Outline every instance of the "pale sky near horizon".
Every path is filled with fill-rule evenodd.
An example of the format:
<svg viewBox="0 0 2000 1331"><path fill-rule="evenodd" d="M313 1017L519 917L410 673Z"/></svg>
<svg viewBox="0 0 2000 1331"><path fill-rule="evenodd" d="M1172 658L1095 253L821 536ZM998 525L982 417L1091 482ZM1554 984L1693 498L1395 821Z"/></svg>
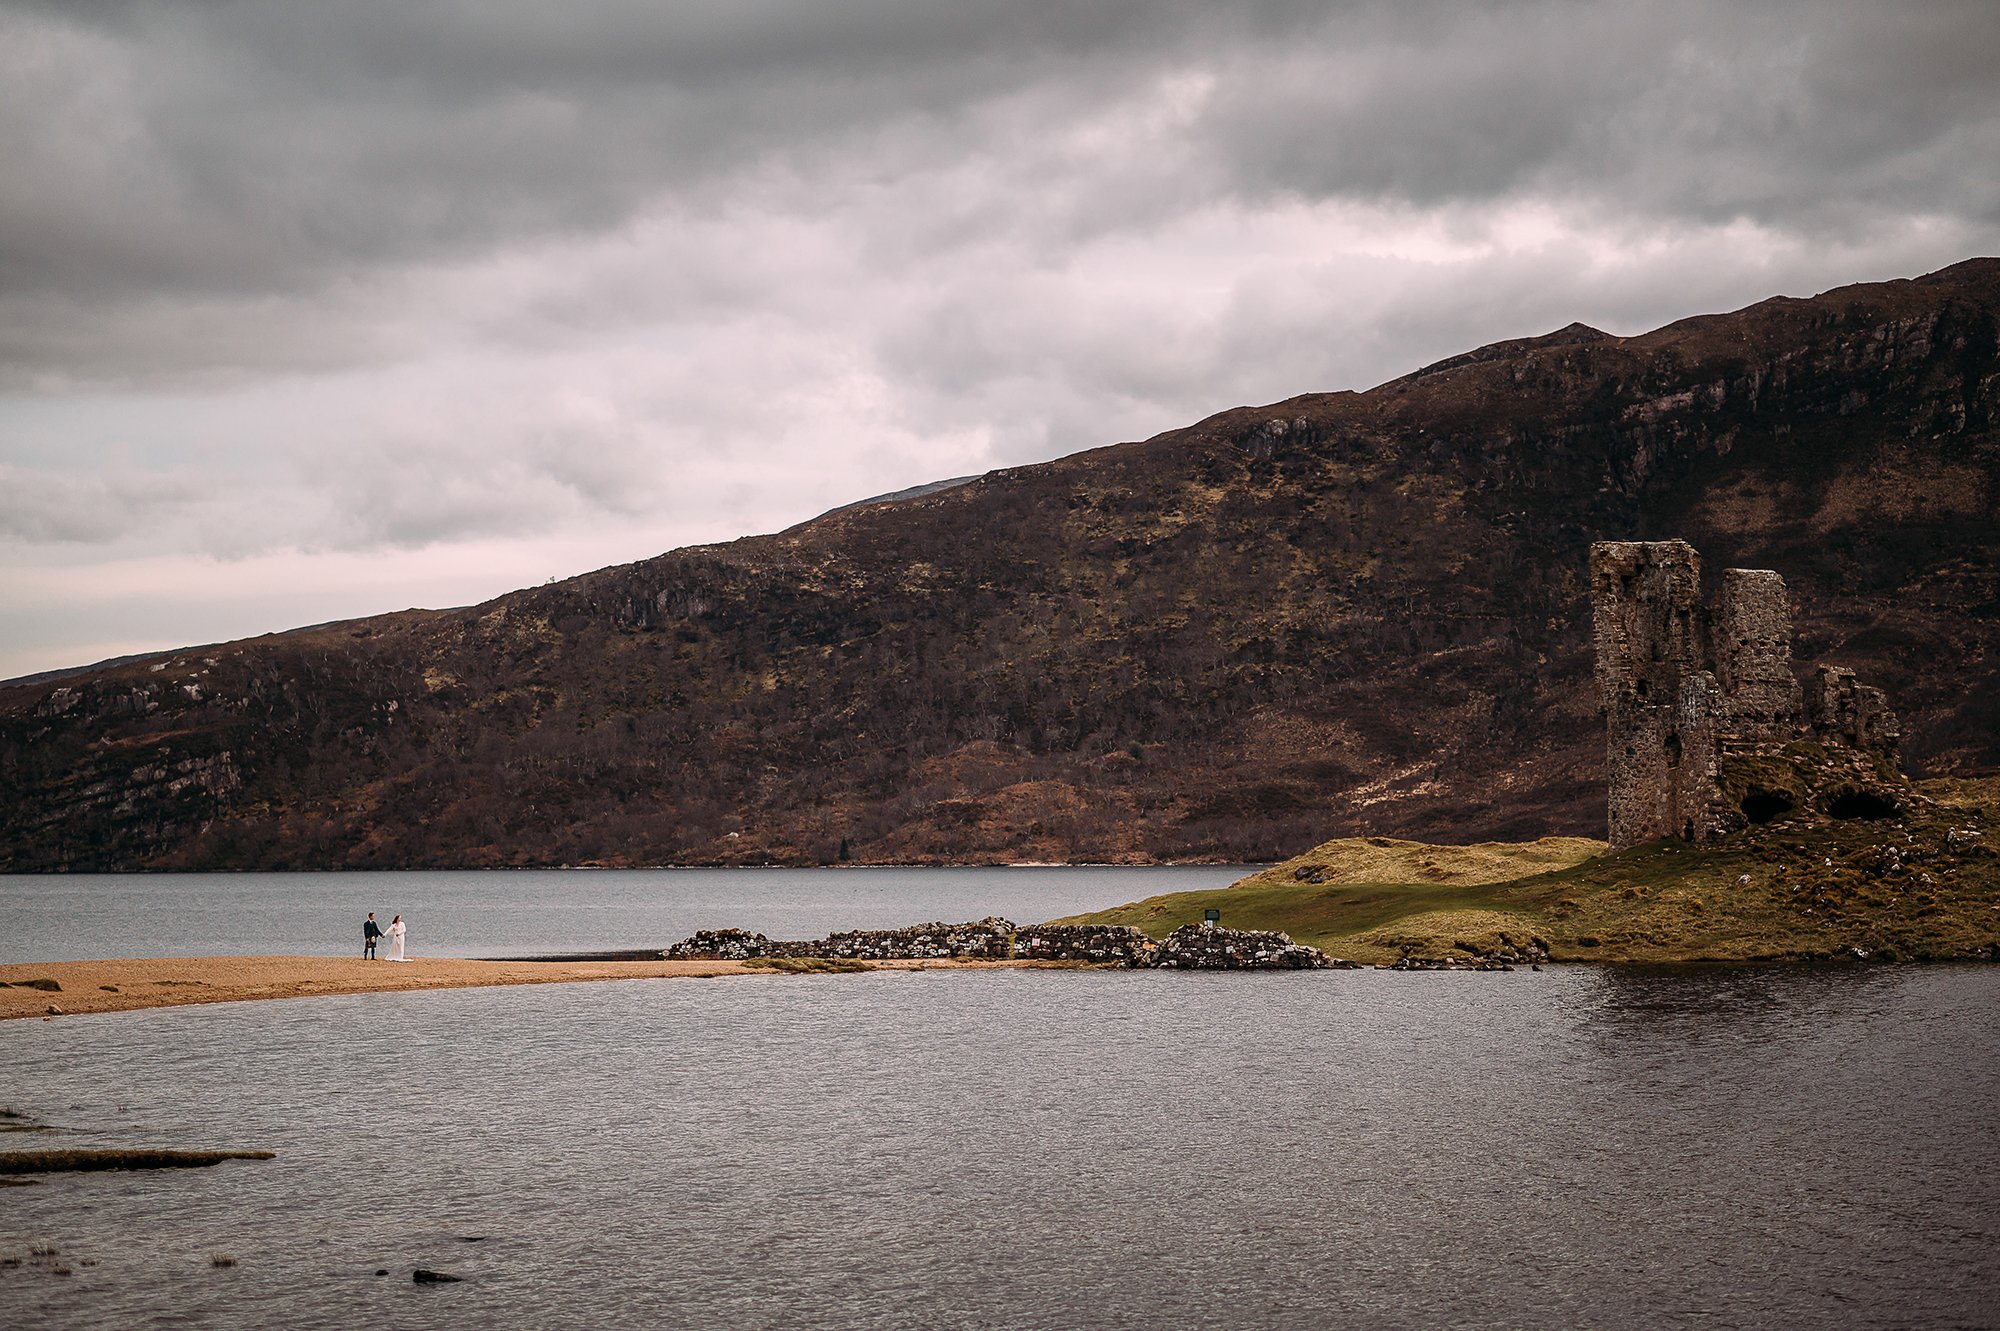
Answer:
<svg viewBox="0 0 2000 1331"><path fill-rule="evenodd" d="M1621 335L1768 297L1923 273L2000 247L2000 4L1957 2L1534 0L1196 3L1192 0L580 0L576 2L0 0L0 677L418 605L449 606L675 548L779 529L860 497L1151 435L1238 404L1373 384L1477 345L1582 321Z"/></svg>

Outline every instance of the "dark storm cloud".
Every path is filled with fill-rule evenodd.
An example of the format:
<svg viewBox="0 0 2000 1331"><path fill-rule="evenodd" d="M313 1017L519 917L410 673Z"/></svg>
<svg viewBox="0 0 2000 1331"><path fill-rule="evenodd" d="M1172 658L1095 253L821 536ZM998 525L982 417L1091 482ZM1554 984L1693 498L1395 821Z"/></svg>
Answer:
<svg viewBox="0 0 2000 1331"><path fill-rule="evenodd" d="M1100 79L1148 49L1146 7L993 5L603 4L577 6L372 3L274 3L16 7L6 29L7 147L5 286L236 288L322 274L328 265L442 255L549 229L609 225L662 189L687 189L772 153L809 156L833 138L887 119L951 115L966 104L1043 80L1056 68L1101 56Z"/></svg>
<svg viewBox="0 0 2000 1331"><path fill-rule="evenodd" d="M90 374L95 327L107 369L130 360L160 302L310 294L403 264L470 259L531 237L612 230L661 199L723 208L755 171L784 169L831 193L962 159L1000 178L1043 139L1176 73L1197 81L1201 95L1150 162L1106 159L1044 180L1079 228L1144 226L1159 210L1221 196L1396 199L1420 206L1548 192L1590 206L1710 222L1740 216L1781 225L1865 227L1880 210L2000 216L1994 173L1962 170L1967 154L2000 154L2000 7L1989 3L1676 5L1608 0L1449 4L994 3L605 0L593 3L139 3L0 7L0 289L8 366ZM282 327L238 339L315 363L314 337ZM185 338L172 360L199 360L203 342ZM245 359L218 328L217 360ZM248 308L245 325L264 331L268 313ZM1008 207L977 225L1005 227Z"/></svg>
<svg viewBox="0 0 2000 1331"><path fill-rule="evenodd" d="M1958 170L1968 150L2000 152L2000 5L1968 3L1724 5L1551 4L1467 15L1424 41L1391 40L1358 48L1343 45L1335 34L1261 67L1257 79L1239 67L1226 72L1204 130L1243 186L1321 195L1371 194L1433 204L1537 190L1615 204L1649 216L1707 221L1741 217L1796 226L1865 222L1868 213L1929 209L2000 218L1995 174Z"/></svg>

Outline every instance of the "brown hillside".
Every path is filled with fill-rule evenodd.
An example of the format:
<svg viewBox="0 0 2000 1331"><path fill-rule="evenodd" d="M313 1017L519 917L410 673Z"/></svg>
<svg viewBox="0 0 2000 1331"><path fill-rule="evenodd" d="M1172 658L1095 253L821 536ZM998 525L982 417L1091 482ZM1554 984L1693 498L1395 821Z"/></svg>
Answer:
<svg viewBox="0 0 2000 1331"><path fill-rule="evenodd" d="M1385 835L1440 841L1603 834L1601 730L1590 679L1584 570L1592 539L1688 538L1714 574L1730 564L1778 568L1798 597L1799 665L1835 659L1886 688L1905 718L1907 757L1927 775L2000 768L2000 260L1980 259L1926 277L1764 303L1622 340L1583 327L1481 349L1379 387L1229 411L1182 430L904 499L845 509L783 533L668 554L460 610L401 614L230 644L0 690L0 866L13 869L834 861L1019 860L1277 859L1335 835Z"/></svg>

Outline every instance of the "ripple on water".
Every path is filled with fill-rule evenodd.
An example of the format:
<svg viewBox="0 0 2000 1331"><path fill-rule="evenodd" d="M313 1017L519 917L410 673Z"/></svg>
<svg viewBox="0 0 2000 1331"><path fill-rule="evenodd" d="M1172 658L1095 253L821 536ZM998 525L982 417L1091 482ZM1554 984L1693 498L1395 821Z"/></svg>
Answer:
<svg viewBox="0 0 2000 1331"><path fill-rule="evenodd" d="M1967 967L1837 971L1189 974L1005 971L622 983L362 996L189 1008L7 1026L0 1098L91 1143L270 1147L278 1160L172 1174L77 1177L8 1193L0 1256L41 1240L97 1262L68 1276L0 1279L0 1320L12 1325L420 1325L669 1324L860 1327L1432 1326L1449 1323L1713 1326L1979 1324L2000 1266L1996 1082L2000 972ZM413 1287L418 1265L466 1276L459 1286Z"/></svg>

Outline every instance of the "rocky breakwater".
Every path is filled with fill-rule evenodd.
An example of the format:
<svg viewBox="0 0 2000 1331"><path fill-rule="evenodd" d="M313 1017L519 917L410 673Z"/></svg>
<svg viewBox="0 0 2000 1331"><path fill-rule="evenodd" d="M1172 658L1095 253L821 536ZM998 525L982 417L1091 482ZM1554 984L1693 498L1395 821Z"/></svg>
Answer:
<svg viewBox="0 0 2000 1331"><path fill-rule="evenodd" d="M1045 961L1075 961L1132 968L1148 965L1156 946L1142 931L1130 926L1083 925L1079 926L1039 925L1017 931L1014 940L1014 955L1017 959Z"/></svg>
<svg viewBox="0 0 2000 1331"><path fill-rule="evenodd" d="M815 940L771 940L764 935L737 929L701 931L662 951L662 958L671 960L702 959L744 960L761 957L790 958L835 958L872 961L966 959L1011 960L1016 925L996 916L958 925L934 922L893 930L846 931Z"/></svg>
<svg viewBox="0 0 2000 1331"><path fill-rule="evenodd" d="M750 960L756 958L822 958L873 961L962 959L1076 962L1123 968L1274 970L1356 968L1356 963L1329 957L1317 948L1299 944L1282 932L1236 930L1187 925L1157 944L1131 926L1032 926L1024 930L997 916L964 924L929 923L896 930L843 932L812 941L782 941L739 929L701 931L661 952L664 959Z"/></svg>
<svg viewBox="0 0 2000 1331"><path fill-rule="evenodd" d="M1272 931L1233 930L1199 925L1184 925L1159 943L1148 965L1158 968L1187 969L1294 969L1355 968L1357 964L1328 956L1319 949L1294 942L1287 933Z"/></svg>
<svg viewBox="0 0 2000 1331"><path fill-rule="evenodd" d="M979 921L961 924L927 923L889 931L852 931L833 934L816 943L799 945L811 950L785 954L865 960L1010 959L1016 925L998 917L988 917Z"/></svg>
<svg viewBox="0 0 2000 1331"><path fill-rule="evenodd" d="M702 930L663 950L660 955L666 960L745 960L772 955L773 944L765 935L732 928L720 930Z"/></svg>

